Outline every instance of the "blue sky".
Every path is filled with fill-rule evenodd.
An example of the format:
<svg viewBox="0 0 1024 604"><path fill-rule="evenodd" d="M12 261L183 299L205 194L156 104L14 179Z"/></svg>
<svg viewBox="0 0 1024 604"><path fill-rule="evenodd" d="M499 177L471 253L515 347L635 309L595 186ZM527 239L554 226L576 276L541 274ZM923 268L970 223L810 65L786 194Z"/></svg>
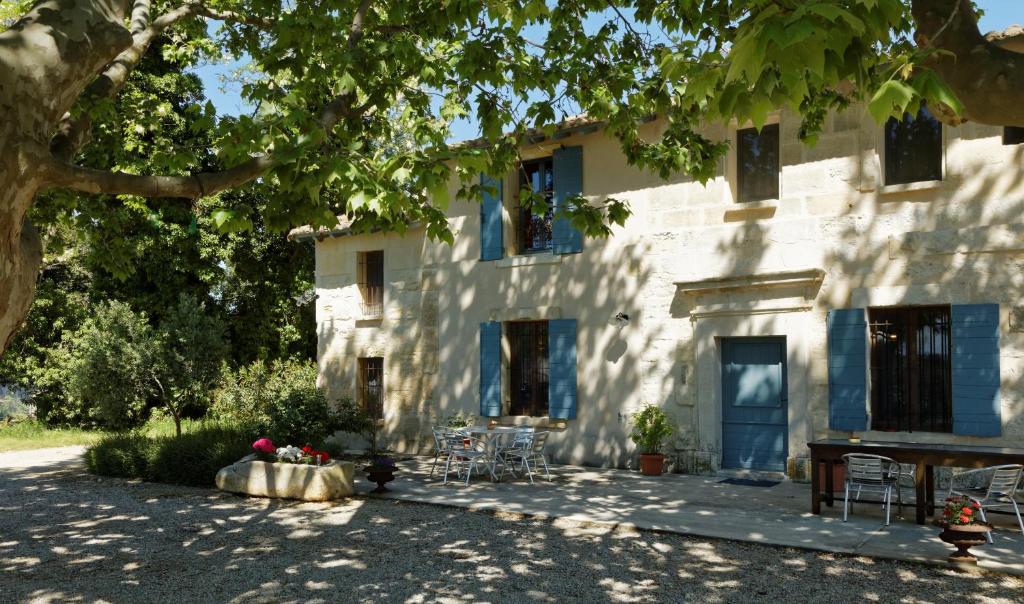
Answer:
<svg viewBox="0 0 1024 604"><path fill-rule="evenodd" d="M238 63L206 65L195 70L203 81L208 96L220 114L236 115L250 109L241 99L239 87L235 84L225 85L220 77L238 67ZM1019 24L1024 25L1024 4L1019 0L979 0L978 4L985 13L980 22L981 30L985 32L1004 29L1010 25ZM469 121L453 125L453 139L460 140L475 138L479 134L474 124ZM594 24L598 23L601 19L594 19Z"/></svg>

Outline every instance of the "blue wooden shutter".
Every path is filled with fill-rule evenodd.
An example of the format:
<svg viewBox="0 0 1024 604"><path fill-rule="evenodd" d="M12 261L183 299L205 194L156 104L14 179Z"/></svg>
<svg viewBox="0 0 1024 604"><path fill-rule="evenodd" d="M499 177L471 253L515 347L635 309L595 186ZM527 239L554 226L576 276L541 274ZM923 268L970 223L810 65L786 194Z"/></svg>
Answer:
<svg viewBox="0 0 1024 604"><path fill-rule="evenodd" d="M577 403L577 382L576 349L577 323L576 319L549 320L549 417L560 419L575 419Z"/></svg>
<svg viewBox="0 0 1024 604"><path fill-rule="evenodd" d="M1001 432L1000 390L999 329L999 304L970 304L966 305L953 305L951 310L952 330L952 377L953 433L961 435L984 436L999 436Z"/></svg>
<svg viewBox="0 0 1024 604"><path fill-rule="evenodd" d="M486 417L497 417L501 415L502 408L501 395L501 322L486 322L480 324L480 415Z"/></svg>
<svg viewBox="0 0 1024 604"><path fill-rule="evenodd" d="M866 314L864 309L836 309L829 311L827 323L828 336L829 392L829 426L831 430L850 431L864 431L867 427L866 403L867 399L867 333Z"/></svg>
<svg viewBox="0 0 1024 604"><path fill-rule="evenodd" d="M481 206L481 260L494 260L503 258L502 197L502 179L497 179L481 174L481 185L495 189L494 195L487 191L483 191Z"/></svg>
<svg viewBox="0 0 1024 604"><path fill-rule="evenodd" d="M582 194L582 147L575 146L555 150L553 154L553 174L554 204L556 212L564 207L570 197ZM577 253L582 252L583 244L582 233L573 227L570 221L563 216L556 216L552 226L552 248L554 253L559 254Z"/></svg>

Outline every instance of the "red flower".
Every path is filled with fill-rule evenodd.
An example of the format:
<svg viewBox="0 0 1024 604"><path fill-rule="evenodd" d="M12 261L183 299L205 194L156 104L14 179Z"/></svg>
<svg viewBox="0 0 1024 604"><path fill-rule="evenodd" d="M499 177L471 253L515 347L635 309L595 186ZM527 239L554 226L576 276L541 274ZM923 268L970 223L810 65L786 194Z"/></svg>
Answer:
<svg viewBox="0 0 1024 604"><path fill-rule="evenodd" d="M303 453L307 455L311 455L315 452L313 448L308 444L301 449Z"/></svg>
<svg viewBox="0 0 1024 604"><path fill-rule="evenodd" d="M322 452L317 452L316 451L315 456L321 463L325 463L329 461L330 459L328 453L324 452L320 451Z"/></svg>
<svg viewBox="0 0 1024 604"><path fill-rule="evenodd" d="M966 507L962 509L962 514L968 516L972 515L973 511L971 508L966 508Z"/></svg>
<svg viewBox="0 0 1024 604"><path fill-rule="evenodd" d="M970 518L969 517L965 515L960 515L959 519L961 523L966 524L970 522Z"/></svg>
<svg viewBox="0 0 1024 604"><path fill-rule="evenodd" d="M981 507L981 505L977 502L976 501L971 504L974 509L980 509Z"/></svg>

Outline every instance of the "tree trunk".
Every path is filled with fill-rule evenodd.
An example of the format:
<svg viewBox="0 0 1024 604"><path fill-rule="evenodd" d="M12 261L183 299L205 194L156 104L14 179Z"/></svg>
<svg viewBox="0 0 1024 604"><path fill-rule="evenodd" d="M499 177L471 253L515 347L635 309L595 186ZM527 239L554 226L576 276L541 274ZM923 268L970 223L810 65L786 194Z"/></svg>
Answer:
<svg viewBox="0 0 1024 604"><path fill-rule="evenodd" d="M176 437L180 437L182 433L181 426L181 418L179 413L175 413L171 412L174 420L176 432Z"/></svg>
<svg viewBox="0 0 1024 604"><path fill-rule="evenodd" d="M131 44L132 38L124 23L126 11L131 3L126 0L41 0L21 19L0 35L0 163L0 355L5 350L26 316L34 294L35 284L42 257L39 234L26 218L36 192L47 185L45 169L49 155L49 142L56 126L100 69L122 50Z"/></svg>

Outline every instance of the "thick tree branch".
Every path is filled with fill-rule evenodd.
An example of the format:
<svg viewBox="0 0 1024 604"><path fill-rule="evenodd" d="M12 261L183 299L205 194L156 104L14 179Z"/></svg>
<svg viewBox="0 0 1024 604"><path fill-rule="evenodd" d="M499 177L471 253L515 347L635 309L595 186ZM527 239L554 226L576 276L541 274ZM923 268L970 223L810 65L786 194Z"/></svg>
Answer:
<svg viewBox="0 0 1024 604"><path fill-rule="evenodd" d="M990 32L985 35L986 40L1004 49L1019 53L1024 53L1024 27L1017 25L1013 25L1002 31L995 32Z"/></svg>
<svg viewBox="0 0 1024 604"><path fill-rule="evenodd" d="M241 14L236 12L212 9L197 3L194 5L196 14L212 19L232 23L248 25L260 28L271 28L275 23L275 19Z"/></svg>
<svg viewBox="0 0 1024 604"><path fill-rule="evenodd" d="M152 198L158 197L194 199L214 194L243 185L266 173L276 163L271 156L257 156L237 166L218 172L201 173L184 176L166 176L138 175L85 168L65 163L55 158L42 167L47 183L51 185L92 194L124 194Z"/></svg>
<svg viewBox="0 0 1024 604"><path fill-rule="evenodd" d="M911 4L912 13L918 28L916 39L920 46L949 52L933 54L926 65L937 72L955 92L965 107L959 121L968 120L986 124L1024 126L1024 55L1004 47L985 38L978 29L977 17L970 0L913 0Z"/></svg>
<svg viewBox="0 0 1024 604"><path fill-rule="evenodd" d="M101 99L112 99L120 92L133 70L142 59L153 41L171 25L194 14L195 6L191 4L186 4L171 10L149 23L149 2L145 0L138 0L135 4L132 15L132 45L120 53L86 89L81 97L84 102L92 104ZM83 111L75 119L66 114L58 126L56 135L51 139L50 148L52 153L66 162L70 162L77 153L88 141L91 125L91 119L87 111Z"/></svg>

